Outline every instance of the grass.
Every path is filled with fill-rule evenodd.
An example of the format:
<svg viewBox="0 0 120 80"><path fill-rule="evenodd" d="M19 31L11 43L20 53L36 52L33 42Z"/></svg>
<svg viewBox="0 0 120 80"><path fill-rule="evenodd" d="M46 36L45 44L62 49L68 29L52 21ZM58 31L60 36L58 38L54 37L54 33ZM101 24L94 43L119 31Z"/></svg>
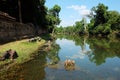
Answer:
<svg viewBox="0 0 120 80"><path fill-rule="evenodd" d="M19 63L17 64L22 63L23 63L31 59L31 55L37 51L45 42L45 40L41 40L40 42L28 42L28 40L26 39L24 40L16 41L1 45L0 46L0 56L2 56L5 51L9 49L16 50L16 52L17 52L19 57L15 60L15 63ZM3 65L11 62L11 60L7 60L3 61L0 61L0 65Z"/></svg>

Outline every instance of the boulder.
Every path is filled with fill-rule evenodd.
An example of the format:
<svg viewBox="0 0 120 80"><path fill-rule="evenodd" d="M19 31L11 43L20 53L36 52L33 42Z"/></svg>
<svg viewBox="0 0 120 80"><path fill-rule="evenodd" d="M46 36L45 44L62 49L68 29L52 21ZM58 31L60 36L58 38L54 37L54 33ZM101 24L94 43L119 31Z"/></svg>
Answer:
<svg viewBox="0 0 120 80"><path fill-rule="evenodd" d="M6 51L0 59L0 61L4 61L6 59L11 59L12 60L17 58L18 56L17 52L14 50L10 49Z"/></svg>

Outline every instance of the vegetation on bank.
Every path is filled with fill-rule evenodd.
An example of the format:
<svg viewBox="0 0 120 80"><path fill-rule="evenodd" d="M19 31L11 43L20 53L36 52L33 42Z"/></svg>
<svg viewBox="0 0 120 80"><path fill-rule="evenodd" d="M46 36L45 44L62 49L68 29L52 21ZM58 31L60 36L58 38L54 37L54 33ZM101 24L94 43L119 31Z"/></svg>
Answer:
<svg viewBox="0 0 120 80"><path fill-rule="evenodd" d="M90 14L86 16L81 20L76 22L75 23L73 26L63 27L62 26L57 28L55 28L55 32L58 33L73 34L86 34L98 36L103 37L120 37L120 13L116 11L110 11L108 10L108 6L103 5L105 4L100 3L99 5L98 3L98 6L92 8ZM87 23L86 18L87 17L91 18L90 19L90 23Z"/></svg>
<svg viewBox="0 0 120 80"><path fill-rule="evenodd" d="M10 49L15 50L17 51L15 52L17 52L19 57L18 58L14 60L14 62L20 64L18 63L23 63L31 59L32 59L32 54L36 52L45 42L46 41L42 39L40 42L29 42L28 39L24 39L26 40L22 40L8 43L1 45L0 46L0 56L2 56L6 50ZM0 65L3 65L11 63L12 61L8 59L9 60L2 61L1 60Z"/></svg>

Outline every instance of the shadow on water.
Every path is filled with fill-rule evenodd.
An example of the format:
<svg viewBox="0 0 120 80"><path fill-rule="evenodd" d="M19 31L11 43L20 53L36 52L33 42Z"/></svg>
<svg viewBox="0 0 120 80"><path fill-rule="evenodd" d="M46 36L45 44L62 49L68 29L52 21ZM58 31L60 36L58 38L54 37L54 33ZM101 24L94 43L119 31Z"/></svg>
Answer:
<svg viewBox="0 0 120 80"><path fill-rule="evenodd" d="M56 41L50 42L50 45L44 45L43 48L38 51L36 55L34 55L34 59L30 61L20 65L15 66L6 72L3 72L2 76L0 76L0 80L119 80L120 78L119 76L120 72L120 41L118 40L113 40L105 39L99 38L101 39L85 37L75 36L71 36L59 35L56 37L58 37ZM75 60L75 70L71 70L69 71L64 68L64 61L67 59L71 59Z"/></svg>

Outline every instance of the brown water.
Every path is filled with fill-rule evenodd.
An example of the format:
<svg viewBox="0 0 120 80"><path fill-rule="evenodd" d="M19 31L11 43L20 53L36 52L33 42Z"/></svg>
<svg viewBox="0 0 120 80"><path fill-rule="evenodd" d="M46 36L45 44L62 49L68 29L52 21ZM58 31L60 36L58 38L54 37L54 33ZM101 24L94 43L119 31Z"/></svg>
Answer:
<svg viewBox="0 0 120 80"><path fill-rule="evenodd" d="M50 46L50 50L46 51L39 50L37 54L34 58L34 59L30 61L19 66L16 66L15 69L13 69L9 71L3 75L0 75L0 80L120 80L120 41L118 40L99 39L93 38L89 39L91 38L84 37L84 38L76 36L72 37L60 36L53 42L52 46ZM64 67L64 62L66 59L70 59L75 60L75 69L73 70L66 70Z"/></svg>

